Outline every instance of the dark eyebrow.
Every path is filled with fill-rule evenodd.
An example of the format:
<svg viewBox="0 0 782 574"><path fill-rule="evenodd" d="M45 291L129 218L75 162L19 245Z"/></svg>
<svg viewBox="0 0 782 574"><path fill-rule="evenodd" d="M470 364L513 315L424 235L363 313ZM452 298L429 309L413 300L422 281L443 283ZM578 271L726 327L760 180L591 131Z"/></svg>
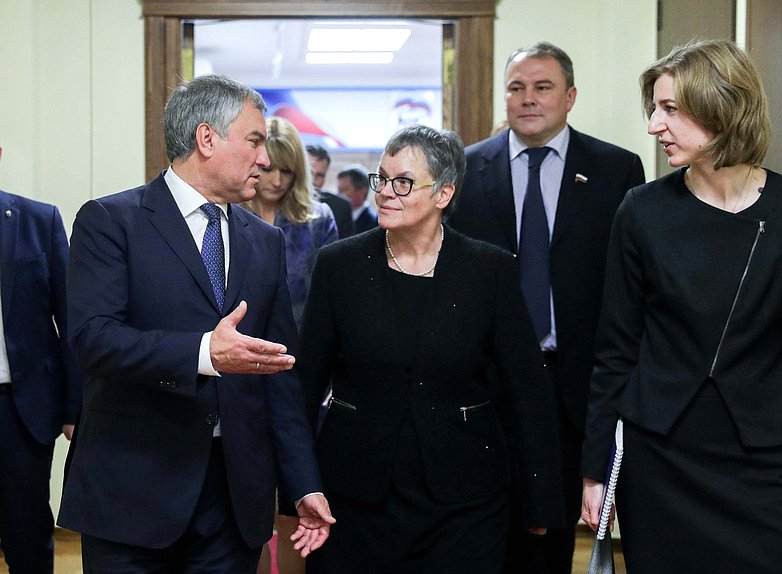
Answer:
<svg viewBox="0 0 782 574"><path fill-rule="evenodd" d="M263 132L257 130L253 130L248 134L248 138L252 137L256 137L261 141L266 141L267 137Z"/></svg>

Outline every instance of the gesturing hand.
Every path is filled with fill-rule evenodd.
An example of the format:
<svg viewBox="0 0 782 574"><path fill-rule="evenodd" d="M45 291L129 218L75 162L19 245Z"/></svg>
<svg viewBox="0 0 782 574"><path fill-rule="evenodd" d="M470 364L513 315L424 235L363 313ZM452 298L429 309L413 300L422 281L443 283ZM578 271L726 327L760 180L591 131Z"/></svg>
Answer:
<svg viewBox="0 0 782 574"><path fill-rule="evenodd" d="M325 497L319 494L313 494L302 499L297 509L299 516L299 525L296 531L291 535L290 539L295 542L294 549L300 552L301 556L305 558L313 551L321 547L330 534L330 526L336 522L330 511L328 503Z"/></svg>
<svg viewBox="0 0 782 574"><path fill-rule="evenodd" d="M210 344L210 357L215 370L222 373L271 374L292 368L295 362L295 358L287 353L287 348L283 345L244 335L237 331L237 327L247 312L247 304L244 300L228 315L219 322L212 334Z"/></svg>

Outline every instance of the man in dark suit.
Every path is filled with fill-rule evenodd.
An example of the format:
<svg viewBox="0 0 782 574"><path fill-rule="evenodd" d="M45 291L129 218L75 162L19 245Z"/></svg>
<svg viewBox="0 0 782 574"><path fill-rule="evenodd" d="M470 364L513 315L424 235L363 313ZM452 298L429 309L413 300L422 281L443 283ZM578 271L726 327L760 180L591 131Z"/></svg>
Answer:
<svg viewBox="0 0 782 574"><path fill-rule="evenodd" d="M467 148L467 173L457 208L449 223L468 235L491 242L519 256L525 298L530 309L556 394L559 417L563 484L568 524L562 530L550 529L546 537L535 537L518 532L510 545L508 572L570 573L576 523L580 514L581 490L579 463L596 328L601 302L606 250L613 216L627 189L645 182L640 157L625 150L580 133L567 125L567 115L576 99L571 58L559 48L543 41L513 53L506 64L505 78L507 119L510 129Z"/></svg>
<svg viewBox="0 0 782 574"><path fill-rule="evenodd" d="M321 489L299 383L291 368L297 341L286 280L283 232L231 204L252 198L261 168L268 165L263 99L250 88L221 76L201 76L175 90L166 106L163 123L170 168L149 184L85 204L75 220L68 278L71 343L85 376L84 406L68 481L65 486L59 524L81 532L85 572L197 572L254 573L262 545L271 535L277 474L281 479L280 501L296 503L300 519L297 548L305 555L322 544L333 521Z"/></svg>
<svg viewBox="0 0 782 574"><path fill-rule="evenodd" d="M371 206L372 199L368 197L369 186L367 169L359 164L352 164L343 168L338 175L338 190L340 194L348 199L353 207L352 216L355 228L355 233L361 233L377 226L378 222L377 212Z"/></svg>
<svg viewBox="0 0 782 574"><path fill-rule="evenodd" d="M350 202L343 197L332 192L323 189L325 179L331 160L329 153L322 145L307 145L306 149L309 157L313 187L318 191L320 201L330 207L334 215L340 239L350 236L354 234L354 225L352 217L352 208Z"/></svg>
<svg viewBox="0 0 782 574"><path fill-rule="evenodd" d="M53 572L53 541L54 521L49 504L49 483L55 439L61 432L70 440L79 411L81 398L81 379L67 344L66 271L68 243L60 214L56 207L0 191L0 295L2 318L0 342L0 542L11 573L41 574Z"/></svg>

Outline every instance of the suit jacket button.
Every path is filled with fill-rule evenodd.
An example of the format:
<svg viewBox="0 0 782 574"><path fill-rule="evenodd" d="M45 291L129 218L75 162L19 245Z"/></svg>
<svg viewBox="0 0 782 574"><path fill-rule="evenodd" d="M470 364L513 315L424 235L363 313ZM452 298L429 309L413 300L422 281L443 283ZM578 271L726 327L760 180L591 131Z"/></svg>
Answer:
<svg viewBox="0 0 782 574"><path fill-rule="evenodd" d="M217 415L211 414L211 413L207 415L205 419L206 423L210 426L214 426L216 424L217 420Z"/></svg>
<svg viewBox="0 0 782 574"><path fill-rule="evenodd" d="M171 381L169 384L170 388L174 389L178 386L177 385L176 381Z"/></svg>

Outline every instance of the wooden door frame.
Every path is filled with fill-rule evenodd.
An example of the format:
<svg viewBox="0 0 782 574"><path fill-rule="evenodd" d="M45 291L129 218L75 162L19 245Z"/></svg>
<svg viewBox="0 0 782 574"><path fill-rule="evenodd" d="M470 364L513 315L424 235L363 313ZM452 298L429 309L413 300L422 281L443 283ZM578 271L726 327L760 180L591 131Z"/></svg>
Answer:
<svg viewBox="0 0 782 574"><path fill-rule="evenodd" d="M298 2L287 0L143 0L143 14L145 26L145 140L146 178L151 181L167 164L162 127L162 112L169 93L179 84L181 76L182 20L200 18L429 18L453 21L455 32L453 70L444 72L453 78L452 103L448 127L458 132L467 146L490 135L493 119L493 77L495 0L367 0L349 2L329 0L306 0Z"/></svg>

